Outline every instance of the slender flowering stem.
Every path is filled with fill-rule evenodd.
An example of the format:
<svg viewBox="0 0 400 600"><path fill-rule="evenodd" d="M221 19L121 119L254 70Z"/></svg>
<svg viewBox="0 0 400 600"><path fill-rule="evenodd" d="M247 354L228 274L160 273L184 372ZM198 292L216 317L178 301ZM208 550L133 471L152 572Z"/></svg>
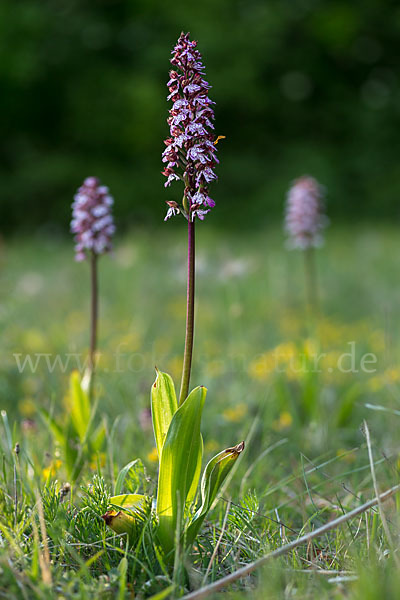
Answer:
<svg viewBox="0 0 400 600"><path fill-rule="evenodd" d="M188 266L187 289L187 303L186 326L185 344L183 368L179 401L180 406L188 395L190 379L192 360L194 333L194 310L195 288L195 221L188 221Z"/></svg>
<svg viewBox="0 0 400 600"><path fill-rule="evenodd" d="M97 259L98 255L92 251L90 257L91 285L91 318L90 341L89 362L89 366L91 374L91 380L93 377L95 367L97 343L97 334L98 312L98 288Z"/></svg>
<svg viewBox="0 0 400 600"><path fill-rule="evenodd" d="M188 268L186 330L185 345L179 404L183 403L188 395L191 371L193 349L194 327L195 261L195 219L202 221L215 205L215 201L209 196L209 185L217 179L214 169L218 163L216 143L221 138L214 135L214 103L209 97L210 84L205 80L205 71L201 55L197 48L197 42L190 40L189 34L182 33L179 38L172 52L171 64L175 67L170 72L167 85L169 93L167 99L172 102L167 121L170 130L161 159L166 165L162 173L166 178L165 187L169 187L173 181L179 181L184 184L183 200L180 204L174 200L167 200L168 209L165 220L180 214L188 221Z"/></svg>
<svg viewBox="0 0 400 600"><path fill-rule="evenodd" d="M71 230L75 237L76 261L82 261L88 258L90 263L91 283L91 302L90 335L88 381L89 393L92 394L93 384L93 377L95 368L97 341L98 304L98 277L97 273L98 257L112 250L112 237L115 231L115 227L111 210L113 199L107 187L101 184L98 178L92 176L86 178L76 193L72 207L73 217L71 223Z"/></svg>
<svg viewBox="0 0 400 600"><path fill-rule="evenodd" d="M310 246L304 250L304 261L305 269L306 287L307 303L310 310L313 312L317 313L319 308L318 290L317 279L317 274L315 260L315 254L314 247Z"/></svg>

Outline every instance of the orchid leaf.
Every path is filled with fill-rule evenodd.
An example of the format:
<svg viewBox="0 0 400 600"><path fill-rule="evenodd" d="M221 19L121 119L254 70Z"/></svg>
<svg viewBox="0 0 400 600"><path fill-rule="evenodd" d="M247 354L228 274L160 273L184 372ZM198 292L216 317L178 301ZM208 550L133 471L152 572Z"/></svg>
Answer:
<svg viewBox="0 0 400 600"><path fill-rule="evenodd" d="M110 504L123 508L132 510L137 509L143 508L143 506L146 500L147 496L140 494L120 494L110 498Z"/></svg>
<svg viewBox="0 0 400 600"><path fill-rule="evenodd" d="M193 543L202 524L216 497L218 492L227 476L244 448L244 442L241 442L240 444L222 451L210 460L204 471L201 484L201 505L194 517L186 533L186 543L189 545Z"/></svg>
<svg viewBox="0 0 400 600"><path fill-rule="evenodd" d="M203 447L204 449L203 440L200 433L200 448L198 454L198 458L195 471L193 476L192 483L187 494L186 500L185 507L190 507L193 503L196 497L199 485L200 478L201 474L202 461L203 455Z"/></svg>
<svg viewBox="0 0 400 600"><path fill-rule="evenodd" d="M158 536L160 544L166 555L173 550L176 530L177 526L181 525L185 509L188 503L192 501L194 496L193 490L197 489L200 473L203 447L200 429L202 411L206 395L206 388L197 386L189 395L173 416L168 430L161 456L158 485L157 512L159 519Z"/></svg>
<svg viewBox="0 0 400 600"><path fill-rule="evenodd" d="M158 455L161 461L162 450L167 434L172 418L178 408L178 406L173 379L167 374L157 370L157 376L151 391L151 406L153 426Z"/></svg>
<svg viewBox="0 0 400 600"><path fill-rule="evenodd" d="M90 402L88 394L82 387L80 375L78 371L72 371L70 378L70 391L68 399L71 417L72 422L82 443L85 438L91 418L91 413Z"/></svg>

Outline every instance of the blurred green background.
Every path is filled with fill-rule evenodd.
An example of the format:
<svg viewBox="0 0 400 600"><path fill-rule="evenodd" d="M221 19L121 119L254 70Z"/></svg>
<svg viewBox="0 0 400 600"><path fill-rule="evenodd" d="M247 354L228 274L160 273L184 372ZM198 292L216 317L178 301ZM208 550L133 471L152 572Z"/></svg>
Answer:
<svg viewBox="0 0 400 600"><path fill-rule="evenodd" d="M71 196L86 175L98 175L109 186L116 200L115 211L118 225L161 223L164 213L164 201L176 197L178 186L164 191L160 155L166 133L168 56L181 30L189 31L199 41L217 110L217 133L227 137L220 145L220 183L212 190L219 207L210 218L214 223L244 227L263 225L282 216L284 196L291 179L308 172L316 177L328 188L329 212L334 219L399 219L400 175L400 100L398 70L399 59L400 7L396 2L377 0L205 0L201 2L145 0L2 0L0 7L0 112L2 135L0 145L0 215L2 232L30 229L68 233Z"/></svg>

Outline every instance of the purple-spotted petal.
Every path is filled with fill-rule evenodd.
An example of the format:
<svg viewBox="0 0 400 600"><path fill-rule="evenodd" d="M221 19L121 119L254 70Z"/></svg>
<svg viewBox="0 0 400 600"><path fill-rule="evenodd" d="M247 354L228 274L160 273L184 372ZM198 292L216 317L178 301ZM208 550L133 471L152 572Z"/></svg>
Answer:
<svg viewBox="0 0 400 600"><path fill-rule="evenodd" d="M218 178L213 170L218 161L214 141L213 126L214 114L213 108L214 103L208 96L211 87L205 79L205 71L200 53L197 49L197 42L191 41L188 34L181 34L172 52L171 62L175 69L170 72L168 84L169 92L168 99L172 101L168 122L170 129L170 136L166 142L167 146L162 155L162 161L168 164L163 173L167 178L164 186L168 187L173 180L182 179L185 184L185 193L189 206L193 207L191 215L202 220L215 204L208 194L208 184ZM166 219L170 218L177 213L168 209Z"/></svg>

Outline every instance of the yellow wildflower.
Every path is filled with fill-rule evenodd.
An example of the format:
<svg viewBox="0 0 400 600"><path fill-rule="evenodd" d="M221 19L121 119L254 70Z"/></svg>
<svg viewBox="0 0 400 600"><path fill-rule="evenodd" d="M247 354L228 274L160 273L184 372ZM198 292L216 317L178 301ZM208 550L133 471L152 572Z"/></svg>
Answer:
<svg viewBox="0 0 400 600"><path fill-rule="evenodd" d="M50 476L55 476L62 464L62 461L58 459L51 461L50 465L42 470L43 477L47 480Z"/></svg>
<svg viewBox="0 0 400 600"><path fill-rule="evenodd" d="M23 337L23 342L26 347L31 351L39 352L43 352L46 348L46 340L41 331L37 329L28 329L25 333Z"/></svg>
<svg viewBox="0 0 400 600"><path fill-rule="evenodd" d="M247 405L243 403L241 403L236 406L231 408L227 408L222 414L224 418L228 421L233 422L239 422L245 415L247 411Z"/></svg>
<svg viewBox="0 0 400 600"><path fill-rule="evenodd" d="M297 350L295 344L291 342L288 342L277 345L273 351L277 364L281 364L286 363L293 359L297 355Z"/></svg>
<svg viewBox="0 0 400 600"><path fill-rule="evenodd" d="M101 452L93 458L89 464L90 468L93 470L97 470L98 466L103 467L105 466L106 462L106 456L104 452Z"/></svg>
<svg viewBox="0 0 400 600"><path fill-rule="evenodd" d="M275 430L280 431L288 428L292 425L293 419L291 414L287 411L283 411L280 415L278 420L273 423L273 426Z"/></svg>
<svg viewBox="0 0 400 600"><path fill-rule="evenodd" d="M255 379L266 380L268 377L274 370L276 366L276 360L270 352L266 352L255 359L250 363L248 369L249 375Z"/></svg>
<svg viewBox="0 0 400 600"><path fill-rule="evenodd" d="M158 454L157 449L158 448L154 447L153 448L147 455L148 460L152 462L157 462L158 460Z"/></svg>
<svg viewBox="0 0 400 600"><path fill-rule="evenodd" d="M27 397L18 402L18 408L21 415L25 417L31 417L35 414L36 410L36 405L32 398Z"/></svg>
<svg viewBox="0 0 400 600"><path fill-rule="evenodd" d="M400 379L400 369L392 367L393 368L386 369L384 373L384 379L389 382L391 383L395 383L399 381Z"/></svg>

